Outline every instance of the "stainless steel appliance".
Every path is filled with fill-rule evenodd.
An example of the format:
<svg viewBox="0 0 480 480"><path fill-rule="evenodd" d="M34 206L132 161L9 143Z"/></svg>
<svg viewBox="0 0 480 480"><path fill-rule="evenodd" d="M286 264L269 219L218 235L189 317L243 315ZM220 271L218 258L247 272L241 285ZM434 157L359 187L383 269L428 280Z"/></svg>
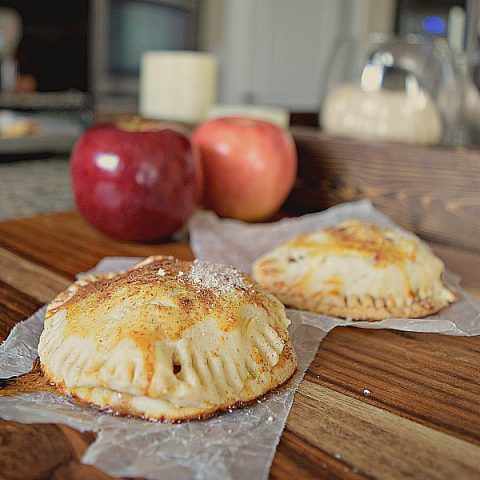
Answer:
<svg viewBox="0 0 480 480"><path fill-rule="evenodd" d="M90 5L90 69L89 79L96 109L112 111L135 111L137 107L138 89L138 79L141 54L147 50L197 50L199 43L199 22L201 1L197 0L91 0Z"/></svg>

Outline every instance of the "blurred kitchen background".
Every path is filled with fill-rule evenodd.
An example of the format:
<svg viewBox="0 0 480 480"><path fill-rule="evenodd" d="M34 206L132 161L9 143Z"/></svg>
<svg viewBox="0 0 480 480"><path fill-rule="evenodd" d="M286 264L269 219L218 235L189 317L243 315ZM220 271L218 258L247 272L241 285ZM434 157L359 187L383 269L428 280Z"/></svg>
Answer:
<svg viewBox="0 0 480 480"><path fill-rule="evenodd" d="M480 99L479 0L39 0L0 0L0 219L46 211L63 210L73 207L69 183L68 161L70 149L83 130L93 124L145 112L139 109L140 71L142 53L152 50L188 50L209 52L218 63L218 79L214 94L215 104L205 111L205 116L245 110L273 118L284 126L301 125L324 129L331 134L360 138L415 143L476 147L480 142ZM344 117L351 122L339 125L331 111L337 112L352 102L362 105L364 91L375 92L387 91L387 101L368 96L368 105L378 106L383 125L399 123L385 108L386 103L402 101L414 92L424 105L421 122L431 124L437 117L438 129L412 137L410 132L379 132L374 119L362 119L363 111L346 111ZM347 93L336 88L344 84L352 84Z"/></svg>

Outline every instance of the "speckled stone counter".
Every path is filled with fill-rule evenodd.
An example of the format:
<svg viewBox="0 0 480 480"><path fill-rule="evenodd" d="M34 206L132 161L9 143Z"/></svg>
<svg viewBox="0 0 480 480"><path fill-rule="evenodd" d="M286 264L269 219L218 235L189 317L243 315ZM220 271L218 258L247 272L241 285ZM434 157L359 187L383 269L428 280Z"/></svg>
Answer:
<svg viewBox="0 0 480 480"><path fill-rule="evenodd" d="M72 209L74 205L70 183L69 162L68 157L54 157L49 159L37 160L23 160L4 162L0 162L0 220L43 213Z"/></svg>

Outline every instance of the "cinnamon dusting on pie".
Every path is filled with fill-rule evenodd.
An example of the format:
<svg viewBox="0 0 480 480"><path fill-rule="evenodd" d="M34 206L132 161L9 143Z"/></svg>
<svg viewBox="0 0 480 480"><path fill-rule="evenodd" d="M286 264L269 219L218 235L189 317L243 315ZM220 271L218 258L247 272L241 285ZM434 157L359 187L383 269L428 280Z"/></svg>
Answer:
<svg viewBox="0 0 480 480"><path fill-rule="evenodd" d="M324 229L325 237L318 241L313 234L300 235L291 240L288 245L293 248L301 248L309 251L310 255L322 255L326 253L341 253L354 252L358 255L370 256L380 268L393 262L400 263L406 260L415 260L415 242L405 238L399 239L385 235L384 229L373 223L352 221L337 226Z"/></svg>

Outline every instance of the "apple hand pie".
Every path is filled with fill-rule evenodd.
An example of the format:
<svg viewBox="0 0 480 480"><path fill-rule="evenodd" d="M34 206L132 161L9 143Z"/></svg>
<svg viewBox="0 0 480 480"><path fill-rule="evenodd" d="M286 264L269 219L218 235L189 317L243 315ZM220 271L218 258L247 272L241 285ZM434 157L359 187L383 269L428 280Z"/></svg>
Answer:
<svg viewBox="0 0 480 480"><path fill-rule="evenodd" d="M298 236L283 244L257 259L253 267L253 277L264 287L289 306L322 314L371 321L394 317L404 317L419 318L435 313L455 300L457 294L444 282L444 264L415 236L390 228L384 228L372 223L349 220L331 228L326 228L317 232Z"/></svg>
<svg viewBox="0 0 480 480"><path fill-rule="evenodd" d="M208 416L236 405L250 402L288 380L296 368L296 358L287 329L289 322L283 305L246 275L228 266L199 261L189 262L167 257L151 257L128 270L115 274L89 275L76 282L52 302L47 309L44 330L39 341L39 355L43 372L63 393L115 413L154 419L174 421Z"/></svg>

